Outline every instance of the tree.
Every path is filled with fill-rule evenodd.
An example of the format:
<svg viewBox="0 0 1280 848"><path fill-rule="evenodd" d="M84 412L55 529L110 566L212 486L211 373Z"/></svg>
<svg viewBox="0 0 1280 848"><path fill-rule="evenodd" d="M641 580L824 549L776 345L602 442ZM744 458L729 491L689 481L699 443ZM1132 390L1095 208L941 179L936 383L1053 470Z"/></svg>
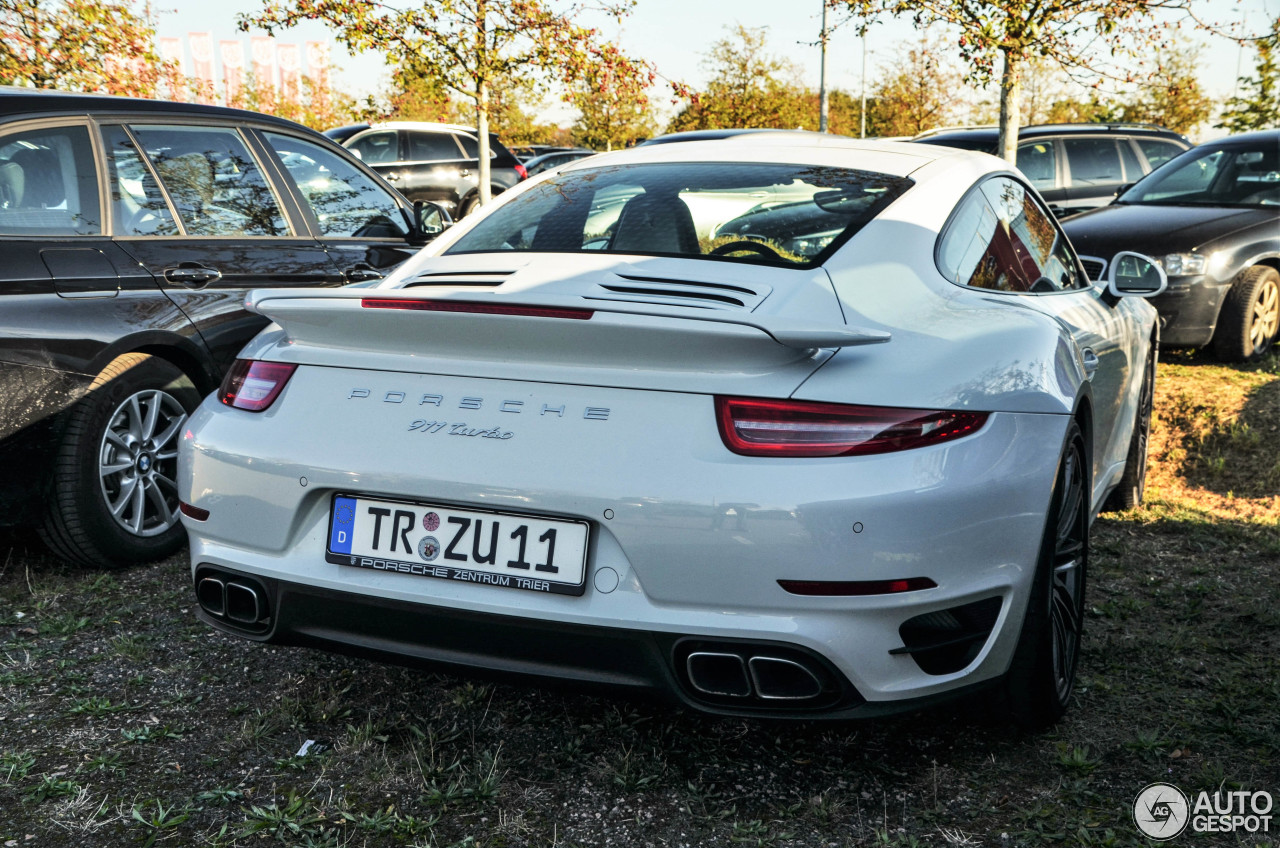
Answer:
<svg viewBox="0 0 1280 848"><path fill-rule="evenodd" d="M881 136L913 136L927 129L955 122L957 112L957 95L962 89L962 74L953 66L938 59L945 54L945 47L938 38L925 35L916 45L901 44L895 52L899 58L886 70L872 87L870 93L873 103L868 109L868 133Z"/></svg>
<svg viewBox="0 0 1280 848"><path fill-rule="evenodd" d="M523 77L542 84L553 78L569 83L582 77L591 64L612 61L629 66L642 64L618 52L604 51L599 45L596 31L572 22L583 9L579 6L552 5L554 0L424 0L418 8L400 8L386 3L361 0L268 0L257 16L240 16L242 30L257 26L271 33L309 19L324 22L350 51L378 49L399 63L416 62L417 68L434 76L444 88L474 103L479 135L479 196L481 204L490 200L489 130L493 107L491 100L494 83L503 78ZM626 6L610 6L607 10L622 15Z"/></svg>
<svg viewBox="0 0 1280 848"><path fill-rule="evenodd" d="M995 77L999 63L1000 95L1000 153L1007 161L1015 162L1021 105L1022 78L1029 61L1039 56L1066 68L1084 68L1093 73L1108 72L1125 79L1131 75L1106 68L1098 50L1107 49L1113 57L1134 54L1136 45L1146 48L1162 39L1162 30L1183 23L1202 30L1213 26L1201 20L1192 8L1192 0L975 0L827 0L861 18L863 27L880 15L911 17L918 29L939 23L958 32L958 47L969 80L983 85Z"/></svg>
<svg viewBox="0 0 1280 848"><path fill-rule="evenodd" d="M1257 60L1255 77L1239 78L1245 93L1228 98L1219 123L1214 126L1236 133L1259 129L1280 127L1280 47L1280 17L1276 18L1271 33L1256 42Z"/></svg>
<svg viewBox="0 0 1280 848"><path fill-rule="evenodd" d="M1198 48L1187 45L1175 45L1157 51L1155 72L1149 82L1140 86L1133 96L1120 109L1124 121L1154 123L1184 134L1191 133L1208 119L1214 105L1212 98L1205 94L1199 83Z"/></svg>
<svg viewBox="0 0 1280 848"><path fill-rule="evenodd" d="M702 63L711 75L711 80L702 92L687 91L689 104L676 115L668 126L668 132L714 128L787 128L816 127L816 111L811 120L807 91L799 80L801 74L793 62L767 53L765 29L738 25L725 37L715 43Z"/></svg>
<svg viewBox="0 0 1280 848"><path fill-rule="evenodd" d="M152 97L165 68L154 49L155 35L153 27L135 12L130 0L0 0L0 83L47 88Z"/></svg>
<svg viewBox="0 0 1280 848"><path fill-rule="evenodd" d="M572 130L575 143L594 149L610 150L631 145L654 134L655 125L649 113L648 87L653 83L654 75L650 69L616 62L604 62L587 68L585 73L569 90L565 99L578 109L579 116ZM617 50L611 44L604 50Z"/></svg>

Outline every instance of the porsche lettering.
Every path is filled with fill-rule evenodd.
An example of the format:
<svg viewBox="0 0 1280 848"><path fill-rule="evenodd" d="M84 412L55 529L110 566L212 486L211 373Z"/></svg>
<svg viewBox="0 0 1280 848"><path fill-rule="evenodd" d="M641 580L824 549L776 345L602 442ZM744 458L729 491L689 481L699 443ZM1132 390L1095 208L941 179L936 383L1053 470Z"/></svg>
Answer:
<svg viewBox="0 0 1280 848"><path fill-rule="evenodd" d="M501 413L516 414L530 413L543 417L564 418L571 414L576 415L576 410L563 403L539 403L508 399L487 404L485 398L474 396L465 396L457 399L456 405L444 395L435 393L422 393L415 402L417 406L445 407L472 410L495 409ZM581 419L600 421L609 420L611 409L605 407L587 406L582 408ZM380 393L381 402L395 404L415 403L406 391L390 390ZM355 387L349 390L347 400L368 400L376 398L371 388Z"/></svg>

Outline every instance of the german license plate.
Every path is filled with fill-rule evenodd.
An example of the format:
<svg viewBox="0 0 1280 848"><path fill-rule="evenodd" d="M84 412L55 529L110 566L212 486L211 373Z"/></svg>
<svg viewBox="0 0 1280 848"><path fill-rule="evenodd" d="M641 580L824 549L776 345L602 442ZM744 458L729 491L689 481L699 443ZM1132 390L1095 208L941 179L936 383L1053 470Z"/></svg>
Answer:
<svg viewBox="0 0 1280 848"><path fill-rule="evenodd" d="M589 526L584 522L508 513L461 509L443 505L378 499L340 493L333 498L326 556L328 562L355 567L526 590L572 595L583 594Z"/></svg>

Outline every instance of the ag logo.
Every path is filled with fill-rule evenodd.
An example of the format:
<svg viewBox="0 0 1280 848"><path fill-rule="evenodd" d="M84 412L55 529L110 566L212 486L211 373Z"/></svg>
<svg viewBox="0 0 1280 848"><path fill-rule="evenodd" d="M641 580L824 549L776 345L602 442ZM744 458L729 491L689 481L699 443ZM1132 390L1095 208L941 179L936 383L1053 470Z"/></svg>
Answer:
<svg viewBox="0 0 1280 848"><path fill-rule="evenodd" d="M1135 823L1143 834L1158 841L1169 840L1179 835L1187 826L1189 819L1189 805L1186 796L1175 786L1164 783L1153 783L1142 790L1135 800L1133 814Z"/></svg>

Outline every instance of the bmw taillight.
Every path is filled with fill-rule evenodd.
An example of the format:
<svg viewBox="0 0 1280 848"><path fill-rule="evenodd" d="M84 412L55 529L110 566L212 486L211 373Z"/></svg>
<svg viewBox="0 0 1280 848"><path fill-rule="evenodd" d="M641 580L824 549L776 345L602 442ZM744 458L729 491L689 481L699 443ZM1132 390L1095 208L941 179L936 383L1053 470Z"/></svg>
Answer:
<svg viewBox="0 0 1280 848"><path fill-rule="evenodd" d="M523 164L518 163L515 165L515 169L521 181L528 178L527 170Z"/></svg>
<svg viewBox="0 0 1280 848"><path fill-rule="evenodd" d="M724 444L735 453L748 456L799 457L826 457L876 454L909 449L953 440L975 432L981 428L988 417L986 413L835 404L802 401L715 397L719 428Z"/></svg>
<svg viewBox="0 0 1280 848"><path fill-rule="evenodd" d="M282 363L236 359L219 389L218 397L221 402L232 407L253 412L260 412L269 408L279 395L296 369L297 365Z"/></svg>

